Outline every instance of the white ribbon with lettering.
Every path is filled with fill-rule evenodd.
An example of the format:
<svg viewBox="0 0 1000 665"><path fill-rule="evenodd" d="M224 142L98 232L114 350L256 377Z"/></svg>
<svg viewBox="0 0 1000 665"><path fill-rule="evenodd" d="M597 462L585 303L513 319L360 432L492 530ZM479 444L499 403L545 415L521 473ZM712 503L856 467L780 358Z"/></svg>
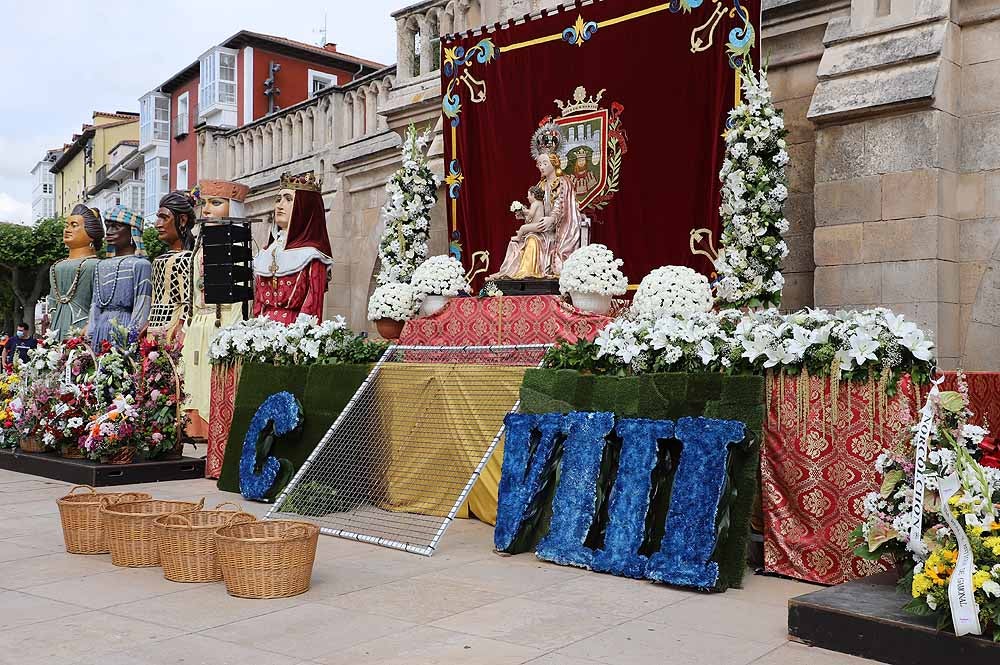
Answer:
<svg viewBox="0 0 1000 665"><path fill-rule="evenodd" d="M958 558L949 585L949 597L954 629L957 636L968 634L981 635L982 630L979 620L979 607L974 597L973 574L975 567L971 547L963 527L954 516L949 505L949 499L962 487L957 473L953 473L939 482L939 490L942 506L942 513L957 542L958 548Z"/></svg>
<svg viewBox="0 0 1000 665"><path fill-rule="evenodd" d="M934 424L934 408L932 404L932 397L936 397L939 393L939 386L944 380L943 376L934 382L929 392L925 403L920 412L921 417L913 441L915 452L914 488L911 509L911 524L908 548L912 551L916 551L916 545L921 542L923 535L922 523L924 496L926 485L925 473L927 459L929 438Z"/></svg>

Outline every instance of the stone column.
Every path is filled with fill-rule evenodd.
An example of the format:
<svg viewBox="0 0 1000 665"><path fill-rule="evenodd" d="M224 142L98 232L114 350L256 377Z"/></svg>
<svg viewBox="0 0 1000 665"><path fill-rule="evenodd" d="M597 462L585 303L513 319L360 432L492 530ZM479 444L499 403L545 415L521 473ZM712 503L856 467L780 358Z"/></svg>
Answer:
<svg viewBox="0 0 1000 665"><path fill-rule="evenodd" d="M430 73L433 69L433 55L431 49L431 28L427 16L421 16L419 20L420 60L420 74L423 75Z"/></svg>
<svg viewBox="0 0 1000 665"><path fill-rule="evenodd" d="M831 20L824 41L827 47L818 70L819 82L807 116L816 124L815 187L815 305L830 308L861 308L882 305L909 317L934 336L940 366L955 367L959 358L959 281L958 226L952 195L958 172L959 123L956 106L956 31L949 19L949 0L894 1L887 16L877 16L874 0L853 0L850 16Z"/></svg>
<svg viewBox="0 0 1000 665"><path fill-rule="evenodd" d="M414 36L412 31L408 29L407 24L408 16L403 16L397 20L397 75L402 79L406 79L411 78L411 73L413 69L414 52L413 45Z"/></svg>

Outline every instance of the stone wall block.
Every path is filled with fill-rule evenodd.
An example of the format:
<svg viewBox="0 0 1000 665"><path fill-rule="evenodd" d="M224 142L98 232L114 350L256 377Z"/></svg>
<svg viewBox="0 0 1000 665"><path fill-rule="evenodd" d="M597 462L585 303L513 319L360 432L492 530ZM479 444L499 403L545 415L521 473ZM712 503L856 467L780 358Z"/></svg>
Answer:
<svg viewBox="0 0 1000 665"><path fill-rule="evenodd" d="M787 166L788 188L790 192L809 192L813 190L815 179L815 148L813 143L802 143L787 146L787 151L789 155L789 162Z"/></svg>
<svg viewBox="0 0 1000 665"><path fill-rule="evenodd" d="M887 173L929 168L942 166L940 158L940 138L939 133L942 123L940 111L928 110L898 116L872 119L865 122L865 144L864 167L866 174Z"/></svg>
<svg viewBox="0 0 1000 665"><path fill-rule="evenodd" d="M867 304L883 302L882 291L881 266L877 264L859 265L817 266L814 275L814 290L816 307L838 308L850 304Z"/></svg>
<svg viewBox="0 0 1000 665"><path fill-rule="evenodd" d="M984 174L985 183L984 188L984 215L992 217L1000 217L1000 170Z"/></svg>
<svg viewBox="0 0 1000 665"><path fill-rule="evenodd" d="M964 305L972 305L975 301L978 290L988 266L988 262L982 261L968 261L959 264L960 278L960 303Z"/></svg>
<svg viewBox="0 0 1000 665"><path fill-rule="evenodd" d="M863 263L872 263L895 261L908 261L926 259L936 259L955 260L957 249L957 227L954 221L936 217L925 217L920 218L870 222L864 224Z"/></svg>
<svg viewBox="0 0 1000 665"><path fill-rule="evenodd" d="M919 61L885 69L868 71L820 81L813 96L808 117L816 122L831 121L868 111L880 107L931 101L934 96L939 67L935 61Z"/></svg>
<svg viewBox="0 0 1000 665"><path fill-rule="evenodd" d="M789 249L789 253L782 262L781 266L782 272L805 272L814 269L815 265L813 253L813 236L809 233L802 234L785 234L784 239Z"/></svg>
<svg viewBox="0 0 1000 665"><path fill-rule="evenodd" d="M814 193L790 193L784 207L784 213L789 222L789 234L811 233L815 226L814 211Z"/></svg>
<svg viewBox="0 0 1000 665"><path fill-rule="evenodd" d="M814 191L815 219L817 226L873 221L882 219L882 182L879 176L816 183Z"/></svg>
<svg viewBox="0 0 1000 665"><path fill-rule="evenodd" d="M968 65L962 70L961 101L961 112L963 116L1000 111L1000 59Z"/></svg>
<svg viewBox="0 0 1000 665"><path fill-rule="evenodd" d="M924 169L897 173L887 173L882 176L882 219L902 219L937 214L939 210L939 173L937 169Z"/></svg>
<svg viewBox="0 0 1000 665"><path fill-rule="evenodd" d="M939 61L940 69L935 89L933 108L937 109L956 116L960 114L963 75L961 66L949 60L943 58Z"/></svg>
<svg viewBox="0 0 1000 665"><path fill-rule="evenodd" d="M867 38L835 44L827 48L823 55L817 74L821 78L840 76L848 73L868 70L906 62L916 59L928 57L939 53L944 47L947 22L939 22L915 26L907 29L874 35Z"/></svg>
<svg viewBox="0 0 1000 665"><path fill-rule="evenodd" d="M966 261L985 260L990 258L1000 241L1000 219L992 218L962 221L959 225L959 253L961 260Z"/></svg>
<svg viewBox="0 0 1000 665"><path fill-rule="evenodd" d="M965 220L985 217L986 181L985 173L967 173L957 174L946 171L941 171L941 188L942 214L952 218Z"/></svg>
<svg viewBox="0 0 1000 665"><path fill-rule="evenodd" d="M880 267L882 280L881 289L885 302L896 303L919 302L958 302L957 293L957 264L932 259L924 260L887 262L875 265ZM946 298L941 289L943 264L954 266L954 299Z"/></svg>
<svg viewBox="0 0 1000 665"><path fill-rule="evenodd" d="M1000 135L1000 112L982 115L962 119L961 132L961 171L966 172L1000 169L1000 140L996 140Z"/></svg>
<svg viewBox="0 0 1000 665"><path fill-rule="evenodd" d="M785 125L789 132L786 141L791 145L810 142L814 140L815 129L812 123L806 116L809 106L809 97L785 100L775 105L782 111Z"/></svg>
<svg viewBox="0 0 1000 665"><path fill-rule="evenodd" d="M969 324L964 343L965 351L961 359L961 366L967 371L995 371L1000 369L1000 327L972 320Z"/></svg>
<svg viewBox="0 0 1000 665"><path fill-rule="evenodd" d="M865 142L865 128L862 122L838 126L824 127L816 131L815 159L816 163L815 176L816 182L824 182L847 179L865 175L864 168Z"/></svg>
<svg viewBox="0 0 1000 665"><path fill-rule="evenodd" d="M782 290L781 310L792 311L805 307L814 305L814 276L812 271L799 273L784 273L785 283Z"/></svg>
<svg viewBox="0 0 1000 665"><path fill-rule="evenodd" d="M962 63L968 65L1000 59L1000 21L995 20L968 26L962 28Z"/></svg>
<svg viewBox="0 0 1000 665"><path fill-rule="evenodd" d="M860 223L855 223L815 228L813 236L813 253L816 265L828 266L863 263L863 248L867 241L864 237L864 225Z"/></svg>

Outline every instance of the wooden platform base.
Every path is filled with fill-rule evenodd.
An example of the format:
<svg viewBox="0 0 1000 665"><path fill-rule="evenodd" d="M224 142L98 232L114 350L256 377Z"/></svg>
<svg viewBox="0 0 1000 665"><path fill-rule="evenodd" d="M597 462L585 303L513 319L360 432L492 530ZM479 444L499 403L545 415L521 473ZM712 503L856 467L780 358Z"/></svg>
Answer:
<svg viewBox="0 0 1000 665"><path fill-rule="evenodd" d="M141 461L126 465L107 465L79 459L68 459L49 454L33 454L0 449L0 469L8 470L78 484L84 484L96 487L203 478L205 471L204 459L184 458L173 460Z"/></svg>
<svg viewBox="0 0 1000 665"><path fill-rule="evenodd" d="M522 279L518 280L501 279L493 281L504 295L511 296L536 295L559 295L559 283L558 279Z"/></svg>
<svg viewBox="0 0 1000 665"><path fill-rule="evenodd" d="M789 599L788 630L792 638L810 645L896 665L939 665L943 663L960 663L964 665L997 665L1000 661L1000 644L984 638L971 636L957 637L952 632L936 631L934 619L909 615L900 609L910 598L896 590L894 572L839 585Z"/></svg>

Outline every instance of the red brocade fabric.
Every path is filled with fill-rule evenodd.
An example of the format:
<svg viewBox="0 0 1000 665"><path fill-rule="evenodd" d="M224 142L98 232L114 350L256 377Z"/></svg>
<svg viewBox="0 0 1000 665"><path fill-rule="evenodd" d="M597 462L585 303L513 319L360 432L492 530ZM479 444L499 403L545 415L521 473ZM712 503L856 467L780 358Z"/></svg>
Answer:
<svg viewBox="0 0 1000 665"><path fill-rule="evenodd" d="M430 316L411 320L404 326L399 343L405 345L449 346L552 343L560 339L574 342L582 338L593 340L601 329L612 321L609 317L587 313L570 306L554 295L452 298L443 309Z"/></svg>
<svg viewBox="0 0 1000 665"><path fill-rule="evenodd" d="M217 479L222 471L224 453L233 419L236 395L242 367L241 361L231 364L213 366L211 377L211 392L210 413L206 460L206 478Z"/></svg>
<svg viewBox="0 0 1000 665"><path fill-rule="evenodd" d="M988 428L995 435L1000 433L1000 372L965 372L965 378L968 388L970 407L973 413L970 423ZM957 374L953 371L944 372L945 378L940 390L957 390ZM926 395L929 386L922 388L922 395Z"/></svg>
<svg viewBox="0 0 1000 665"><path fill-rule="evenodd" d="M468 268L471 254L487 249L497 267L519 222L508 212L512 200L524 201L527 189L541 178L529 149L533 133L544 118L561 118L555 100L572 103L577 86L585 88L588 99L603 91L598 107L619 114L628 149L621 156L617 191L604 209L583 211L593 220L591 242L605 244L624 260L623 272L635 282L655 268L667 264L687 265L707 275L713 268L705 258L689 252L689 231L704 227L719 236L720 172L724 151L723 134L728 113L735 104L736 76L727 56L727 37L744 26L732 2L703 3L689 11L661 0L616 0L575 7L567 1L565 9L519 24L488 26L486 33L468 33L443 44L445 56L459 48L466 54L487 38L498 48L494 59L451 68L443 57L442 91L451 87L460 110L456 120L445 116L445 174L449 183L448 224L459 232L462 258ZM760 41L760 0L739 0L755 31L755 45ZM599 26L585 41L567 41L573 29L591 22ZM651 63L668 63L651 76ZM761 61L756 47L750 54L755 65ZM562 167L571 175L573 167L564 157ZM729 9L713 22L713 12Z"/></svg>
<svg viewBox="0 0 1000 665"><path fill-rule="evenodd" d="M798 377L788 376L768 380L768 412L761 468L766 571L812 582L831 585L874 574L887 568L882 562L870 562L854 557L849 535L863 519L862 500L867 493L880 490L881 479L872 465L878 455L893 444L903 426L901 409L905 408L911 420L917 416L913 396L880 397L878 382L853 383L841 382L838 387L838 413L834 423L832 408L830 379L811 377L804 414L799 404Z"/></svg>
<svg viewBox="0 0 1000 665"><path fill-rule="evenodd" d="M322 318L323 307L327 286L327 267L320 260L313 260L301 272L275 278L256 276L254 289L255 299L253 310L254 316L265 316L276 322L287 325L293 323L300 313Z"/></svg>

